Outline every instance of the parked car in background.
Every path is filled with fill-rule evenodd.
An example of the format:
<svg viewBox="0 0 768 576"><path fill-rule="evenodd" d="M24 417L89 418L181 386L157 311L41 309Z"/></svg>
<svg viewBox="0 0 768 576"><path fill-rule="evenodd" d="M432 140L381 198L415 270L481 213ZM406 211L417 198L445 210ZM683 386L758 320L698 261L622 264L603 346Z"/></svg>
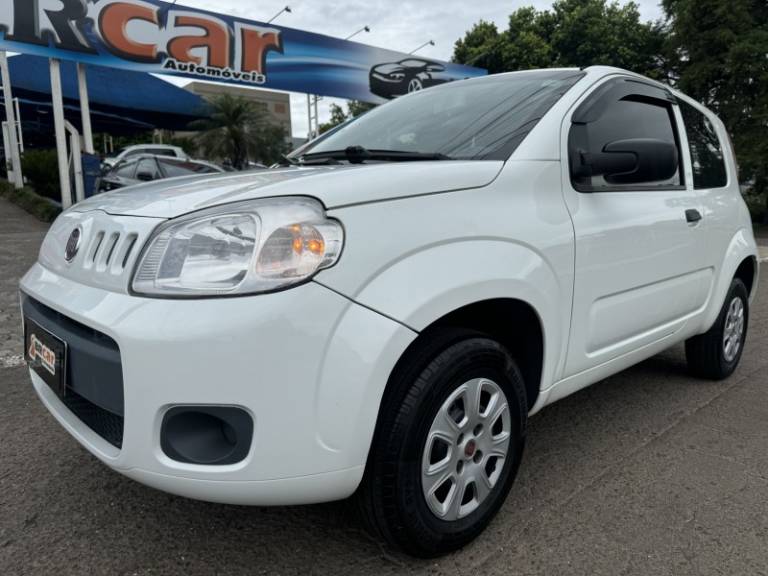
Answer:
<svg viewBox="0 0 768 576"><path fill-rule="evenodd" d="M190 158L182 148L175 146L155 144L147 144L145 145L136 145L123 148L119 150L117 155L113 157L108 157L103 160L102 164L105 169L109 169L126 159L142 155L151 155L160 156L183 159Z"/></svg>
<svg viewBox="0 0 768 576"><path fill-rule="evenodd" d="M142 155L129 158L120 162L102 177L98 187L99 192L105 192L141 183L182 176L223 173L224 169L214 164L202 161L150 155Z"/></svg>
<svg viewBox="0 0 768 576"><path fill-rule="evenodd" d="M326 502L353 496L371 532L417 556L433 556L456 550L478 536L500 510L519 470L531 415L564 397L684 342L689 371L702 379L724 380L739 366L760 271L750 215L738 188L737 167L725 125L704 106L657 81L610 67L515 72L451 83L388 102L287 159L295 168L154 183L85 200L59 216L46 237L37 262L21 282L27 359L35 391L66 430L107 466L149 486L194 499L239 505L294 505ZM545 502L528 485L504 510L522 518ZM562 446L534 445L547 452L591 449L580 441L582 414L573 414L573 436ZM550 475L569 474L552 459Z"/></svg>
<svg viewBox="0 0 768 576"><path fill-rule="evenodd" d="M372 68L370 72L370 88L373 93L384 98L390 99L448 82L447 78L440 77L441 73L445 72L445 66L439 63L417 58L409 58L399 62L380 64Z"/></svg>

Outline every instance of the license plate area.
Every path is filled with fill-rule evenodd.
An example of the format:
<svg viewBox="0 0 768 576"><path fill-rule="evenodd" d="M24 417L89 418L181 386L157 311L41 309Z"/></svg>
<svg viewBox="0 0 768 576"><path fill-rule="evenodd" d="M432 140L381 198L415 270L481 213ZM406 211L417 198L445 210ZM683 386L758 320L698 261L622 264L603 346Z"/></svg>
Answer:
<svg viewBox="0 0 768 576"><path fill-rule="evenodd" d="M25 358L30 368L61 398L66 397L67 351L67 345L65 341L59 338L29 318L25 318L24 322L25 342Z"/></svg>

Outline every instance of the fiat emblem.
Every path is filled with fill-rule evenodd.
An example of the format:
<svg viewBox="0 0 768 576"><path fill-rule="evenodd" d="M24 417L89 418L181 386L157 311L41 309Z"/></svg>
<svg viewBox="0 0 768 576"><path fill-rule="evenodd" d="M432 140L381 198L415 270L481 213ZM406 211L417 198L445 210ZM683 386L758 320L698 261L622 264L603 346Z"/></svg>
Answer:
<svg viewBox="0 0 768 576"><path fill-rule="evenodd" d="M72 262L76 256L79 250L82 237L82 230L78 227L73 230L70 235L66 245L65 254L65 258L67 262Z"/></svg>

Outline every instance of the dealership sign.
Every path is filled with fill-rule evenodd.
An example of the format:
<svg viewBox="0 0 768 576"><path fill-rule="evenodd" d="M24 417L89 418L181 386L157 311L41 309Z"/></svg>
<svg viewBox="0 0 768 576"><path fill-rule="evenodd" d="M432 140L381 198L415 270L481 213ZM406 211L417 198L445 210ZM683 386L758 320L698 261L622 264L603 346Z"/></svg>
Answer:
<svg viewBox="0 0 768 576"><path fill-rule="evenodd" d="M242 84L375 102L446 82L486 74L481 69L420 58L312 33L240 19L154 0L0 0L0 49L139 71Z"/></svg>

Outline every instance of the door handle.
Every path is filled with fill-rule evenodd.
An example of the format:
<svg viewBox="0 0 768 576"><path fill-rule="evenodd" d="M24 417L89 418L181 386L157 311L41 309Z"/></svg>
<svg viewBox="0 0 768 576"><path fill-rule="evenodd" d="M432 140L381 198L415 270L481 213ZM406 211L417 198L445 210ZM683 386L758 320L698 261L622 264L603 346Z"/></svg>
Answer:
<svg viewBox="0 0 768 576"><path fill-rule="evenodd" d="M695 224L701 221L703 218L701 214L698 210L694 209L689 209L685 211L686 220L690 224Z"/></svg>

